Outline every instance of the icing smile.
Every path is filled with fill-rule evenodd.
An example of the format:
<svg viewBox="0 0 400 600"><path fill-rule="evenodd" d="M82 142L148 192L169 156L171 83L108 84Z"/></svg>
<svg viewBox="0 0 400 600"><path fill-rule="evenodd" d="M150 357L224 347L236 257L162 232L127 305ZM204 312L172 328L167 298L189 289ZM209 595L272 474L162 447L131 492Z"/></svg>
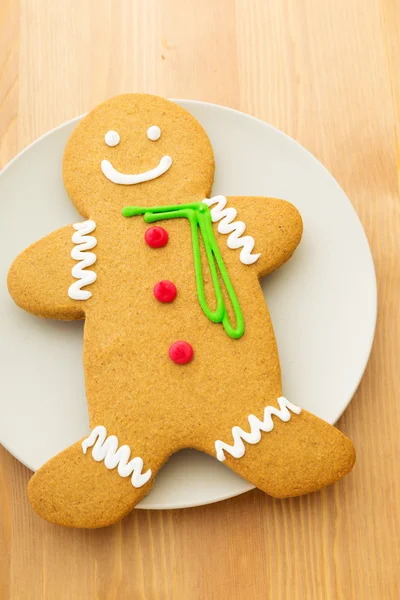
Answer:
<svg viewBox="0 0 400 600"><path fill-rule="evenodd" d="M137 174L124 174L114 168L110 161L106 160L102 160L101 165L101 169L106 178L115 183L125 185L131 185L141 183L155 179L159 177L168 171L172 164L172 158L166 154L161 159L158 165L153 169Z"/></svg>

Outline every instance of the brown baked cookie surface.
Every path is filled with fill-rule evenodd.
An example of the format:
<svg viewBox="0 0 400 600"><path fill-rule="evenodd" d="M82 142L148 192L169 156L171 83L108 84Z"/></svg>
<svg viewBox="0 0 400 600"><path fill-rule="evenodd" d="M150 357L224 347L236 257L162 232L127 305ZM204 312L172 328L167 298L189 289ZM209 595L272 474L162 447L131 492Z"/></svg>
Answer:
<svg viewBox="0 0 400 600"><path fill-rule="evenodd" d="M72 527L102 527L121 519L148 493L162 464L176 451L190 446L213 456L269 494L278 497L295 496L320 489L350 472L356 456L351 442L335 428L282 397L280 365L272 324L258 280L288 260L301 240L302 222L298 211L286 201L261 197L210 197L214 174L214 155L205 131L193 116L172 102L151 95L127 94L104 102L82 119L67 142L62 172L69 196L84 218L83 222L59 230L30 246L12 263L8 279L10 293L19 306L41 317L84 320L84 368L91 434L53 458L32 477L27 493L34 508L46 520Z"/></svg>

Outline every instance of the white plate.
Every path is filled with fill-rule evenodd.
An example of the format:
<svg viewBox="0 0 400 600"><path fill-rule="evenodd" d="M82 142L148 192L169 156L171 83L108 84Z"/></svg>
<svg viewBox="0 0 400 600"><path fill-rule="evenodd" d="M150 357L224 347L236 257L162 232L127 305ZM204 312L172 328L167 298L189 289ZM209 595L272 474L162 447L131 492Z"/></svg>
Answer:
<svg viewBox="0 0 400 600"><path fill-rule="evenodd" d="M300 246L288 264L263 281L263 288L272 316L281 358L284 394L291 400L333 424L340 416L353 396L365 369L373 340L376 318L376 283L373 262L364 231L347 197L329 172L301 146L286 135L261 121L231 109L200 102L178 100L204 126L212 142L216 160L216 176L213 192L228 195L264 195L288 199L299 209L304 221L304 236ZM82 366L82 324L43 320L26 313L15 306L6 289L6 275L12 260L26 246L57 228L81 219L63 189L61 162L66 141L77 123L77 118L49 132L18 155L0 174L0 268L1 274L0 297L1 330L0 343L0 443L29 468L35 470L51 457L89 432ZM210 503L243 493L253 487L212 458L188 449L173 456L159 475L152 491L140 504L141 508L179 508Z"/></svg>

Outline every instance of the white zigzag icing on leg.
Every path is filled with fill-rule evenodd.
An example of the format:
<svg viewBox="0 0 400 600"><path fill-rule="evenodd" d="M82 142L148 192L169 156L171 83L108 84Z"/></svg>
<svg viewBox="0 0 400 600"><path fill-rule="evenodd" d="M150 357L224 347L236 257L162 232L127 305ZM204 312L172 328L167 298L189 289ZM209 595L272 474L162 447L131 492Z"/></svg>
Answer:
<svg viewBox="0 0 400 600"><path fill-rule="evenodd" d="M248 418L250 426L250 432L246 432L241 428L235 425L232 429L234 444L230 445L218 439L215 443L216 454L219 461L223 462L226 458L224 452L226 451L235 458L240 458L244 456L245 452L245 447L243 440L250 444L257 444L261 439L261 432L269 432L273 430L274 426L272 415L276 416L281 420L285 422L289 421L291 417L289 410L296 414L300 414L301 408L293 404L283 397L279 397L278 402L280 409L270 406L265 407L264 412L264 420L260 421L255 415L251 414Z"/></svg>
<svg viewBox="0 0 400 600"><path fill-rule="evenodd" d="M85 455L88 448L93 446L92 455L93 459L98 462L104 461L105 466L111 470L118 466L118 472L120 476L124 478L132 475L131 480L132 485L136 488L140 488L150 479L152 472L150 469L142 474L143 464L142 458L136 457L129 461L131 454L130 446L124 445L118 448L118 438L114 435L107 436L107 432L105 426L98 426L94 428L89 437L82 442L82 450Z"/></svg>

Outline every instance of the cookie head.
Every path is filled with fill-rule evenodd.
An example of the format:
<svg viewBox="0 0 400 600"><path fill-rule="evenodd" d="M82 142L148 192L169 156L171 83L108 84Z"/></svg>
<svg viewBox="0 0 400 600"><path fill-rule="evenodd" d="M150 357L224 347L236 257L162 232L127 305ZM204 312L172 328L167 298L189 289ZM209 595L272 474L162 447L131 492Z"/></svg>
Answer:
<svg viewBox="0 0 400 600"><path fill-rule="evenodd" d="M150 205L175 204L182 201L197 201L210 195L214 174L214 159L211 145L205 131L192 115L176 104L156 96L141 94L128 94L115 97L101 104L82 119L70 137L65 150L63 164L64 182L69 196L83 216L93 216L98 212L114 212L119 215L122 207L131 204Z"/></svg>

